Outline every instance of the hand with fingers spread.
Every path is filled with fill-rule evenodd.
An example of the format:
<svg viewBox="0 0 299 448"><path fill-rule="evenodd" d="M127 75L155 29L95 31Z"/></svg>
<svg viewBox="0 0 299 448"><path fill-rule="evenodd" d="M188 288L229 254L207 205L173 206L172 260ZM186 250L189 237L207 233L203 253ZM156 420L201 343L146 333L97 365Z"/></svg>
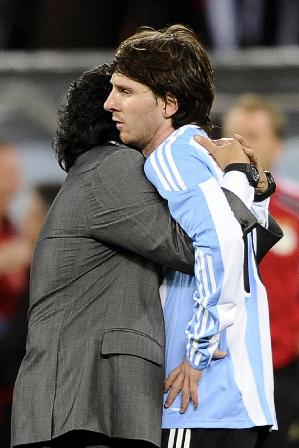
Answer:
<svg viewBox="0 0 299 448"><path fill-rule="evenodd" d="M212 156L223 171L224 171L227 166L232 163L253 163L257 168L260 175L260 179L256 190L261 193L267 190L268 186L267 178L259 162L255 152L252 148L250 148L246 140L240 134L234 134L233 138L224 138L217 140L210 140L209 138L201 136L194 136L194 140L206 149Z"/></svg>
<svg viewBox="0 0 299 448"><path fill-rule="evenodd" d="M198 384L202 375L202 371L195 369L185 360L178 367L171 371L164 384L164 392L168 394L164 407L167 408L171 406L176 398L180 393L182 394L180 412L182 415L187 409L191 400L195 409L196 409L199 403L198 394ZM221 359L225 357L227 353L217 350L213 354L213 359Z"/></svg>

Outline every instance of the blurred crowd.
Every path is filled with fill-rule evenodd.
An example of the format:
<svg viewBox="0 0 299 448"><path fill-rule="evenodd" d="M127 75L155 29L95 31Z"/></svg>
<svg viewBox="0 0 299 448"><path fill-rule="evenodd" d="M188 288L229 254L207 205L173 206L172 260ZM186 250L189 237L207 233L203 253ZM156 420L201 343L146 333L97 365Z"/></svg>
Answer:
<svg viewBox="0 0 299 448"><path fill-rule="evenodd" d="M13 388L20 363L24 354L27 328L27 316L29 296L29 276L31 260L34 245L39 233L41 225L50 206L58 191L60 186L52 183L36 185L30 194L21 226L17 227L12 221L10 215L11 204L15 196L22 188L22 171L18 153L12 145L0 140L0 444L1 448L10 447L10 417Z"/></svg>
<svg viewBox="0 0 299 448"><path fill-rule="evenodd" d="M145 24L150 26L161 27L168 23L180 23L189 24L198 34L207 47L215 49L230 49L250 46L299 45L299 2L295 0L149 0L87 0L83 3L69 0L0 0L0 48L7 49L71 48L80 48L84 47L95 48L105 47L110 48L117 46L120 41L135 31L137 27Z"/></svg>

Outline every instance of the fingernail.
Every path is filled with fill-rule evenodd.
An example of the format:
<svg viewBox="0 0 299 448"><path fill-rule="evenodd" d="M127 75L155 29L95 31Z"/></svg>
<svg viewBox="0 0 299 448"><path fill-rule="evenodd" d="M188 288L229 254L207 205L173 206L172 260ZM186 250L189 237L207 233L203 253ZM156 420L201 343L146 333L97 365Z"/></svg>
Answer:
<svg viewBox="0 0 299 448"><path fill-rule="evenodd" d="M167 404L166 402L164 405L164 409L165 407L167 409L169 406L168 402Z"/></svg>

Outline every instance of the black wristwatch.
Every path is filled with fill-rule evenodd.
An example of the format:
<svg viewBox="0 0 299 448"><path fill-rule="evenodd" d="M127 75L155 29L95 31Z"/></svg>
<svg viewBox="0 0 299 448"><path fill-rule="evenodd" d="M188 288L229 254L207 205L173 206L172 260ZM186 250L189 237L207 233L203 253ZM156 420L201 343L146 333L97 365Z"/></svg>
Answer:
<svg viewBox="0 0 299 448"><path fill-rule="evenodd" d="M255 165L251 163L234 163L227 165L224 171L226 173L230 171L238 171L243 172L246 176L250 185L255 188L256 188L259 182L260 178L259 172Z"/></svg>
<svg viewBox="0 0 299 448"><path fill-rule="evenodd" d="M269 171L264 171L265 174L267 178L268 184L268 185L267 189L263 192L259 193L260 192L255 192L254 198L254 202L260 202L266 199L275 192L276 188L276 184L274 179L272 175Z"/></svg>

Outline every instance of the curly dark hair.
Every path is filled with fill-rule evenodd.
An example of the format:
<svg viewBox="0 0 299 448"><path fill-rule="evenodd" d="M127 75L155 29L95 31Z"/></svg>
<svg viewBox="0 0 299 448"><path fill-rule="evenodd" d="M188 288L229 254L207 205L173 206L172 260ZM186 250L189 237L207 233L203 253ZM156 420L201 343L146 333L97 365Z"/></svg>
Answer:
<svg viewBox="0 0 299 448"><path fill-rule="evenodd" d="M79 155L91 149L96 146L101 146L110 141L119 141L119 134L115 126L112 121L111 114L103 109L103 105L111 90L110 78L112 73L111 66L106 63L82 74L78 81L74 81L71 85L67 95L66 103L62 106L58 112L59 123L53 145L59 164L67 173Z"/></svg>
<svg viewBox="0 0 299 448"><path fill-rule="evenodd" d="M166 100L168 96L176 99L178 103L178 111L172 116L172 124L175 129L187 124L193 123L199 125L209 133L211 129L210 113L214 97L213 73L207 53L196 34L187 26L177 24L158 30L148 27L142 27L132 36L123 41L118 48L114 61L114 71L123 74L136 81L148 86L158 98Z"/></svg>

